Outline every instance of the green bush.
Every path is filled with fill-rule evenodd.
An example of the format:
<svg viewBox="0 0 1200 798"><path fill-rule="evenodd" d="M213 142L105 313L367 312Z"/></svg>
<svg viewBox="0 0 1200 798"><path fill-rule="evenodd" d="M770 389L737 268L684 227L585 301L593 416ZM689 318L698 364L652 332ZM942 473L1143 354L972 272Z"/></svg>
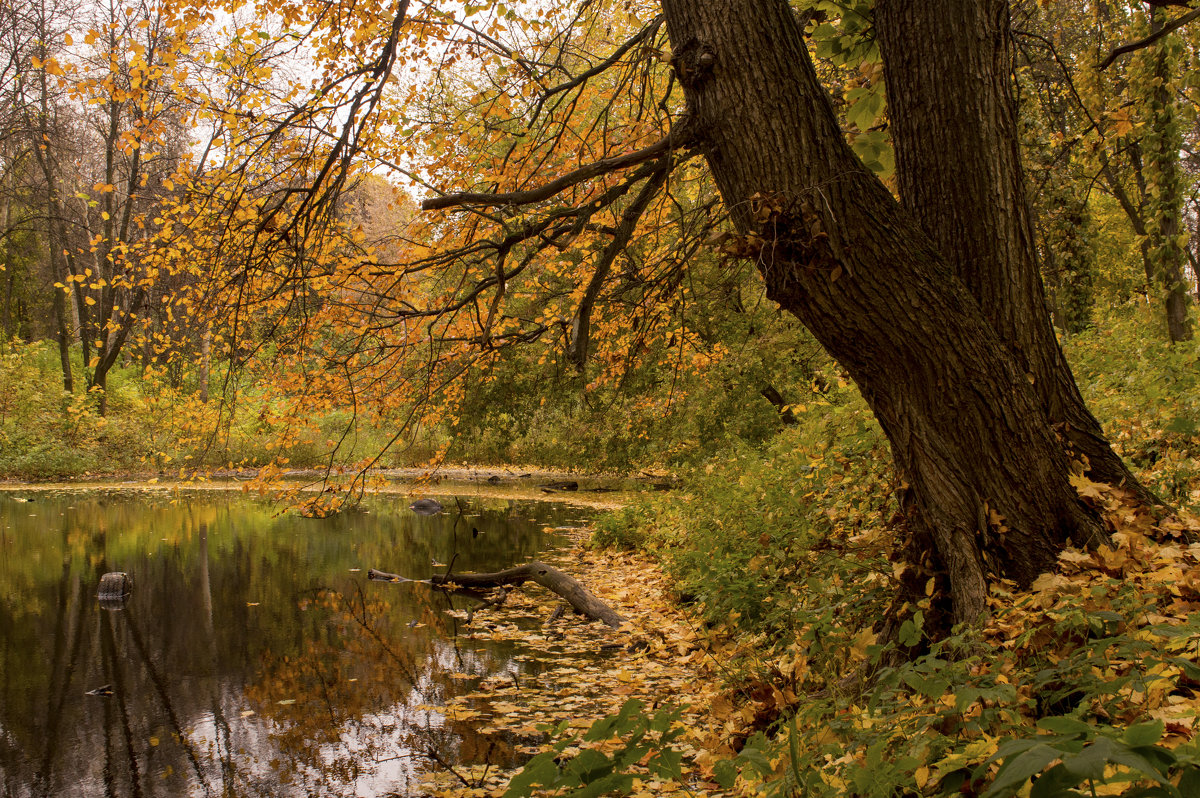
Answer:
<svg viewBox="0 0 1200 798"><path fill-rule="evenodd" d="M1164 339L1152 314L1162 312L1139 303L1108 311L1102 325L1067 340L1064 347L1090 409L1102 423L1114 447L1134 466L1141 479L1167 501L1200 510L1200 340L1170 345Z"/></svg>

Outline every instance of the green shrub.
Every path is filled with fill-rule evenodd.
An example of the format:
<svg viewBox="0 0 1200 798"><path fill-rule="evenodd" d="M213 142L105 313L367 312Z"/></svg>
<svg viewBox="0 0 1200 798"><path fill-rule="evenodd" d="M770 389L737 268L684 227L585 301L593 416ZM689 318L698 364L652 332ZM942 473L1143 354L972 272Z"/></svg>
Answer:
<svg viewBox="0 0 1200 798"><path fill-rule="evenodd" d="M1067 340L1064 347L1089 407L1103 425L1114 447L1134 466L1140 478L1166 501L1200 509L1200 340L1170 345L1164 340L1151 314L1159 311L1137 304L1109 310L1102 325Z"/></svg>

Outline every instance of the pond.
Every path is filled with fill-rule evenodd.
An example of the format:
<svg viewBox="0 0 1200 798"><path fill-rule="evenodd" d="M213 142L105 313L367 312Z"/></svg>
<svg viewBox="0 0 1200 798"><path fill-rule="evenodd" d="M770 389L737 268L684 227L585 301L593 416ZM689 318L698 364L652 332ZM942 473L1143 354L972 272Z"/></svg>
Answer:
<svg viewBox="0 0 1200 798"><path fill-rule="evenodd" d="M517 749L478 736L469 724L450 722L436 708L484 677L511 672L515 678L542 666L501 642L457 639L456 617L473 602L418 582L388 583L367 580L369 567L423 580L452 562L455 571L502 569L563 542L553 528L585 524L590 511L569 505L504 499L444 499L446 512L427 518L410 512L406 496L371 497L361 510L315 521L230 492L80 491L0 492L0 762L4 796L379 796L412 794L418 773L432 762L517 764ZM95 597L101 575L116 570L131 574L134 588L121 610L103 609Z"/></svg>

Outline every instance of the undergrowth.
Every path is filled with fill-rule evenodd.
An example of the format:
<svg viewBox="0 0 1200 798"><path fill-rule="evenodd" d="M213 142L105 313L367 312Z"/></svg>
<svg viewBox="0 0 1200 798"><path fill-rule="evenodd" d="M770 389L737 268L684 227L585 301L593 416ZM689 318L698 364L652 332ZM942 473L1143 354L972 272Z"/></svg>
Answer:
<svg viewBox="0 0 1200 798"><path fill-rule="evenodd" d="M1183 529L1198 527L1188 510L1200 500L1197 348L1146 341L1144 323L1131 310L1108 330L1077 336L1067 347L1097 416L1149 485L1183 510L1158 521L1128 503L1121 491L1100 488L1095 499L1116 531L1111 547L1063 553L1059 569L1023 591L1008 583L993 588L989 625L930 642L922 629L925 606L912 606L898 643L926 650L916 658L891 658L873 628L895 594L888 522L893 511L886 447L861 403L845 394L758 450L743 446L690 475L685 492L649 498L603 518L594 537L598 545L637 547L656 553L672 576L679 595L712 627L724 627L740 639L741 654L729 664L727 720L695 759L706 789L770 796L1031 796L1200 796L1200 746L1195 738L1200 700L1200 544L1186 544Z"/></svg>
<svg viewBox="0 0 1200 798"><path fill-rule="evenodd" d="M190 473L196 470L272 464L295 468L323 468L333 460L344 464L378 453L393 432L360 424L345 411L327 411L305 418L292 417L269 390L244 391L233 404L220 395L202 403L193 385L174 386L160 376L129 365L110 371L106 414L99 414L99 392L64 392L57 352L49 343L28 344L12 341L0 344L0 478L51 480L129 473ZM419 447L400 454L422 462L432 456L432 449ZM76 363L76 379L83 373Z"/></svg>
<svg viewBox="0 0 1200 798"><path fill-rule="evenodd" d="M1140 303L1110 310L1103 324L1064 341L1064 348L1089 408L1102 423L1113 447L1135 467L1141 481L1170 503L1200 510L1200 339L1172 345L1150 331L1153 327L1149 309Z"/></svg>

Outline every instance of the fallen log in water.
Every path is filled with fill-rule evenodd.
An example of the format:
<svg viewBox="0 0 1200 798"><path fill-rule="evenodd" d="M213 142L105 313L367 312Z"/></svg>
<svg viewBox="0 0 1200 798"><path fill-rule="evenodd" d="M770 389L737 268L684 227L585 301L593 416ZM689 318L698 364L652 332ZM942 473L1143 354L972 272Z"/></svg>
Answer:
<svg viewBox="0 0 1200 798"><path fill-rule="evenodd" d="M538 561L531 562L495 573L454 574L434 575L429 581L435 585L451 584L466 588L489 588L520 584L530 581L545 587L563 598L578 612L592 619L601 621L616 630L625 620L611 608L592 594L577 580L557 568ZM371 569L369 578L387 581L409 581L397 575Z"/></svg>

